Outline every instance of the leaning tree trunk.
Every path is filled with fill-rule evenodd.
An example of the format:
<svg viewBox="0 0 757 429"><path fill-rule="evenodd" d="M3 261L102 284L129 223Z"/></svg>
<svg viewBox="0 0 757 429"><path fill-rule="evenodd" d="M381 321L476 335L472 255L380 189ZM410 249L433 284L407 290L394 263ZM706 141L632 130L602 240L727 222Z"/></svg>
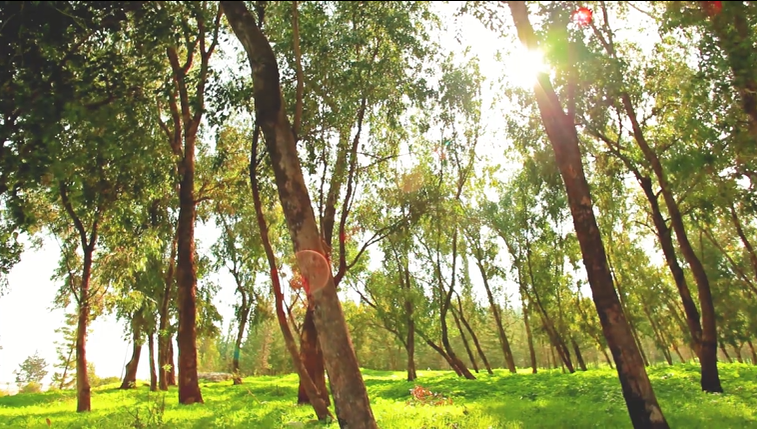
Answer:
<svg viewBox="0 0 757 429"><path fill-rule="evenodd" d="M285 341L286 346L299 377L318 419L322 421L333 417L328 409L328 403L322 399L323 393L319 391L317 386L310 377L306 367L298 354L294 338L289 327L284 309L284 300L279 278L275 256L269 239L268 228L263 211L257 179L257 148L260 128L256 126L252 144L249 168L250 181L253 199L261 240L264 248L271 273L272 288L274 293L276 316Z"/></svg>
<svg viewBox="0 0 757 429"><path fill-rule="evenodd" d="M248 301L247 294L242 286L238 285L237 291L240 293L242 301L239 310L238 330L236 338L234 352L232 360L232 364L233 384L235 385L242 384L239 361L240 359L240 352L243 338L247 321L251 309L251 305Z"/></svg>
<svg viewBox="0 0 757 429"><path fill-rule="evenodd" d="M264 134L281 204L293 244L299 270L303 277L308 297L314 308L314 322L318 332L329 333L318 338L330 380L339 425L354 429L377 428L340 302L336 292L333 275L326 257L298 157L294 134L288 120L281 90L278 67L275 55L268 40L262 33L244 3L224 1L221 4L230 25L247 53L253 76L253 93L255 101L256 120Z"/></svg>
<svg viewBox="0 0 757 429"><path fill-rule="evenodd" d="M526 333L529 352L530 362L533 374L536 374L538 370L537 366L537 360L534 346L533 337L529 320L529 314L528 307L525 296L523 286L521 286L521 300L525 329Z"/></svg>
<svg viewBox="0 0 757 429"><path fill-rule="evenodd" d="M457 298L459 317L463 325L471 336L472 341L473 341L476 348L477 352L489 374L493 374L492 368L481 346L477 336L467 320L464 315L461 300L458 294Z"/></svg>
<svg viewBox="0 0 757 429"><path fill-rule="evenodd" d="M150 332L148 335L148 355L149 359L150 379L150 391L158 391L158 382L155 361L155 351L154 336L154 332Z"/></svg>
<svg viewBox="0 0 757 429"><path fill-rule="evenodd" d="M534 88L543 123L554 152L556 162L564 182L575 229L596 308L605 337L613 355L630 417L635 428L665 428L669 427L658 403L629 326L622 311L611 277L603 244L593 211L590 190L584 172L573 115L565 114L546 74L541 72L538 76L538 83ZM538 41L529 20L527 7L524 2L509 1L509 5L520 40L530 49L537 49Z"/></svg>
<svg viewBox="0 0 757 429"><path fill-rule="evenodd" d="M452 315L459 333L460 333L460 337L470 361L473 368L476 373L479 373L479 368L466 336L462 328L459 318L453 308L451 311Z"/></svg>
<svg viewBox="0 0 757 429"><path fill-rule="evenodd" d="M757 351L754 346L751 340L748 340L747 343L750 349L752 357L752 363L753 365L757 365Z"/></svg>
<svg viewBox="0 0 757 429"><path fill-rule="evenodd" d="M576 340L571 336L571 341L577 361L578 361L580 369L583 371L587 371L587 368L585 362L581 353L580 348Z"/></svg>
<svg viewBox="0 0 757 429"><path fill-rule="evenodd" d="M125 368L125 374L120 389L130 389L136 387L136 382L138 366L141 354L142 347L141 338L141 334L139 326L135 323L132 329L133 331L133 347L132 356Z"/></svg>
<svg viewBox="0 0 757 429"><path fill-rule="evenodd" d="M512 373L516 373L516 368L510 344L502 324L501 315L495 300L489 284L488 277L481 261L477 259L477 265L481 274L492 314L495 320L499 340L508 370Z"/></svg>

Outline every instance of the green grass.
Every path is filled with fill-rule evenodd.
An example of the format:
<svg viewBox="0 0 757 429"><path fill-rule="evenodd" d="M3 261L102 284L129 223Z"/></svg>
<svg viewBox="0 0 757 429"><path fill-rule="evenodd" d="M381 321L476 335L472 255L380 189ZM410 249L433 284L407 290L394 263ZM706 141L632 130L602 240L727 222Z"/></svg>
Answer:
<svg viewBox="0 0 757 429"><path fill-rule="evenodd" d="M515 376L499 369L493 377L482 373L477 380L464 380L447 371L420 371L416 383L405 382L403 372L363 371L378 426L384 429L397 428L631 428L615 372L609 368L571 374L545 371L533 375L524 370ZM277 377L246 377L243 385L233 386L231 382L201 383L205 404L179 406L175 387L167 393L150 393L145 385L130 391L120 391L113 385L93 390L91 413L79 414L74 412L76 404L74 392L54 392L0 397L0 428L46 428L49 417L53 428L117 428L121 427L222 428L337 427L336 423L321 425L313 421L314 415L310 407L295 405L297 378L293 375ZM757 427L757 367L739 364L720 364L720 374L726 394L703 394L698 387L699 371L695 365L658 366L649 369L655 390L668 421L673 428L738 428ZM432 406L408 405L409 390L417 384L454 399L452 405Z"/></svg>

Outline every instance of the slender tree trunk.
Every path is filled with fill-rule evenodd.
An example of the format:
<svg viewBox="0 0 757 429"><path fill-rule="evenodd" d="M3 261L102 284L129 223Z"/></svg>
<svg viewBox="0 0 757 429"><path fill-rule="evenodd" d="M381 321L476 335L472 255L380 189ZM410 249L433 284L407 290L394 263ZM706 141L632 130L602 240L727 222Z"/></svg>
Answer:
<svg viewBox="0 0 757 429"><path fill-rule="evenodd" d="M247 293L243 289L242 285L238 283L237 291L240 293L242 301L239 309L238 330L235 342L234 354L233 355L232 362L233 384L235 385L242 384L239 365L241 347L244 334L249 316L251 304L248 301Z"/></svg>
<svg viewBox="0 0 757 429"><path fill-rule="evenodd" d="M321 347L331 383L337 417L340 426L347 426L352 429L377 428L376 424L336 290L333 276L327 261L298 157L295 138L288 121L281 91L278 67L275 55L267 39L256 25L255 19L249 12L244 3L223 1L221 5L228 21L247 53L253 75L253 89L257 123L263 131L276 181L279 196L294 247L298 267L308 285L307 293L310 301L314 304L314 320L317 331L329 334L319 336L318 341Z"/></svg>
<svg viewBox="0 0 757 429"><path fill-rule="evenodd" d="M642 308L652 328L655 339L659 349L661 350L668 364L672 366L672 358L668 349L667 342L657 324L654 320L645 301L642 298Z"/></svg>
<svg viewBox="0 0 757 429"><path fill-rule="evenodd" d="M131 360L126 365L124 378L120 387L120 389L128 389L135 388L136 386L137 371L142 349L140 329L136 326L133 327L133 348Z"/></svg>
<svg viewBox="0 0 757 429"><path fill-rule="evenodd" d="M319 420L325 420L333 417L328 409L328 405L323 399L323 393L319 391L317 386L310 377L308 371L298 353L296 344L288 323L284 309L284 299L280 284L276 261L269 238L268 228L263 211L257 179L257 147L259 135L259 127L256 126L252 144L249 168L251 186L257 221L261 238L271 273L272 287L274 294L277 319L284 338L286 347L311 404ZM246 13L246 8L241 9Z"/></svg>
<svg viewBox="0 0 757 429"><path fill-rule="evenodd" d="M702 339L699 354L701 369L701 386L703 391L712 392L723 392L717 367L717 332L714 307L709 280L702 264L695 252L688 238L678 204L670 189L661 163L657 155L648 144L641 128L637 120L635 111L630 96L624 92L621 96L624 107L632 125L634 137L639 147L655 173L667 208L672 226L678 241L681 252L690 268L698 289L702 321Z"/></svg>
<svg viewBox="0 0 757 429"><path fill-rule="evenodd" d="M521 286L521 299L523 315L524 322L529 352L530 362L533 374L537 374L537 360L533 341L533 337L529 321L529 314L528 307L525 296L523 286Z"/></svg>
<svg viewBox="0 0 757 429"><path fill-rule="evenodd" d="M87 412L91 410L91 390L89 382L86 353L86 343L90 309L89 300L90 284L92 261L92 256L94 249L94 244L84 249L84 256L83 271L79 293L79 311L77 329L76 356L77 364L77 412Z"/></svg>
<svg viewBox="0 0 757 429"><path fill-rule="evenodd" d="M70 365L72 356L74 351L76 347L74 343L69 349L68 357L67 357L65 365L59 386L60 391L64 388L67 377L68 370Z"/></svg>
<svg viewBox="0 0 757 429"><path fill-rule="evenodd" d="M405 348L407 353L407 381L414 381L417 377L416 368L414 359L415 345L415 333L414 322L411 318L410 322L410 326L408 328L408 334Z"/></svg>
<svg viewBox="0 0 757 429"><path fill-rule="evenodd" d="M492 314L495 320L499 340L508 370L512 373L516 373L516 368L510 344L502 324L501 315L491 290L486 273L481 261L477 259L477 265L481 274Z"/></svg>
<svg viewBox="0 0 757 429"><path fill-rule="evenodd" d="M672 346L675 352L678 356L681 362L681 363L685 363L686 361L683 356L676 342L672 342L671 346Z"/></svg>
<svg viewBox="0 0 757 429"><path fill-rule="evenodd" d="M682 302L686 318L686 322L694 349L699 355L699 350L701 346L702 334L702 328L700 322L700 316L689 289L688 284L675 252L671 232L664 219L660 208L657 195L652 188L652 180L648 177L644 177L639 174L637 178L651 206L653 220L659 242L664 254L667 266L672 274Z"/></svg>
<svg viewBox="0 0 757 429"><path fill-rule="evenodd" d="M738 363L743 363L743 359L741 351L741 346L735 345L737 344L732 344L733 349L736 356L736 359Z"/></svg>
<svg viewBox="0 0 757 429"><path fill-rule="evenodd" d="M174 275L177 243L177 236L175 235L171 245L170 254L167 271L165 277L165 286L162 298L159 317L158 344L158 360L159 386L160 390L167 391L169 385L175 385L175 380L173 376L169 377L169 372L173 375L173 353L171 352L169 358L169 349L171 346L171 336L168 331L170 317L169 312L174 279Z"/></svg>
<svg viewBox="0 0 757 429"><path fill-rule="evenodd" d="M455 363L444 350L443 348L432 341L419 332L419 333L427 344L441 356L443 357L450 367L454 370L458 377L462 376L462 373Z"/></svg>
<svg viewBox="0 0 757 429"><path fill-rule="evenodd" d="M613 363L612 361L607 353L606 349L603 346L601 350L607 362L611 369L613 369L614 368Z"/></svg>
<svg viewBox="0 0 757 429"><path fill-rule="evenodd" d="M158 384L156 368L155 361L155 354L154 333L150 332L148 335L148 355L149 359L150 379L150 391L158 391Z"/></svg>
<svg viewBox="0 0 757 429"><path fill-rule="evenodd" d="M300 337L300 347L299 356L305 367L312 381L321 395L321 399L325 402L327 406L331 404L326 384L325 371L323 359L323 354L318 343L317 332L314 322L314 313L311 306L308 306L302 327L302 331ZM298 394L298 404L310 403L309 398L302 379L300 379Z"/></svg>
<svg viewBox="0 0 757 429"><path fill-rule="evenodd" d="M740 238L744 247L747 251L751 265L752 269L756 279L757 279L757 254L754 249L750 241L747 237L744 231L741 223L738 216L733 202L731 202L729 209L732 221Z"/></svg>
<svg viewBox="0 0 757 429"><path fill-rule="evenodd" d="M720 349L723 354L728 362L729 363L733 363L733 361L726 349L724 344L722 343L720 343Z"/></svg>
<svg viewBox="0 0 757 429"><path fill-rule="evenodd" d="M595 304L605 337L613 355L630 417L635 428L669 428L658 403L626 319L623 313L614 287L602 241L593 211L590 191L583 169L582 160L573 116L565 114L546 73L540 73L538 77L538 84L534 86L537 101L547 135L552 145L556 161L565 185L575 229ZM530 49L537 49L538 43L529 19L526 3L510 1L509 4L520 40ZM568 111L573 110L569 104Z"/></svg>
<svg viewBox="0 0 757 429"><path fill-rule="evenodd" d="M752 363L753 365L757 365L757 352L751 340L748 340L747 343L751 351L752 357Z"/></svg>
<svg viewBox="0 0 757 429"><path fill-rule="evenodd" d="M587 371L587 368L584 360L581 354L579 345L578 344L575 339L571 336L571 340L575 355L577 360L579 364L580 369L583 371Z"/></svg>
<svg viewBox="0 0 757 429"><path fill-rule="evenodd" d="M488 374L493 374L491 366L481 346L477 336L468 322L464 315L462 304L459 294L457 297L459 317L464 326L469 333L472 339L477 350L477 352L487 370Z"/></svg>
<svg viewBox="0 0 757 429"><path fill-rule="evenodd" d="M453 308L451 312L457 328L460 334L461 338L463 344L470 361L475 372L478 373L479 371L478 365L476 361L462 327L458 316Z"/></svg>

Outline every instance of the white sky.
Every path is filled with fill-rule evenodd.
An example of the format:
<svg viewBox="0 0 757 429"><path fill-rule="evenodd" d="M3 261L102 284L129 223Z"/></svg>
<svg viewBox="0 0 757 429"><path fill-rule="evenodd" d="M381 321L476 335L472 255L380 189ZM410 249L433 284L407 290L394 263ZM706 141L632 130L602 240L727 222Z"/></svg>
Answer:
<svg viewBox="0 0 757 429"><path fill-rule="evenodd" d="M13 372L26 357L37 352L50 364L47 382L54 371L52 364L56 362L55 342L63 339L53 331L64 324L64 312L60 309L52 309L54 296L58 287L51 279L59 257L59 250L55 241L48 238L40 249L26 251L22 256L21 261L9 274L10 291L0 301L0 388L14 388ZM499 37L487 30L474 18L465 15L457 23L452 19L445 19L450 25L449 32L441 36L447 47L459 46L454 37L455 33L461 34L463 45L470 45L473 54L478 56L482 73L487 79L483 89L482 119L486 124L489 135L484 137L481 146L492 159L501 159L508 139L501 133L502 113L509 106L487 109L497 89L488 86L504 74L519 85L528 86L538 65L532 56L524 55L520 44ZM98 376L122 376L124 366L129 357L131 345L124 337L124 325L106 314L92 323L88 343L88 360L94 363ZM223 334L233 317L232 303L235 299L233 281L225 271L211 276L221 287L214 301L224 319ZM198 222L197 229L198 251L207 251L218 235L212 224L204 225ZM138 379L149 379L146 346L139 366ZM506 59L507 67L494 60L498 50L505 54L513 49L521 53L514 58ZM513 283L504 285L507 293L513 294L517 289ZM477 270L470 270L474 283L481 283ZM457 6L439 6L446 14ZM656 37L650 37L648 43L652 44ZM512 28L508 28L508 33L512 34Z"/></svg>

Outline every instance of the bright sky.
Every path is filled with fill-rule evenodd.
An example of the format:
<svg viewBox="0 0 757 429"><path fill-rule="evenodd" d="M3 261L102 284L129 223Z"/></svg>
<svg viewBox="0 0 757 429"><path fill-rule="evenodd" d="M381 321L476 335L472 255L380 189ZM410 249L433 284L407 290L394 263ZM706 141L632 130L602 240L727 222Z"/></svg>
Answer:
<svg viewBox="0 0 757 429"><path fill-rule="evenodd" d="M10 292L0 300L0 388L14 389L14 371L25 358L37 352L50 364L47 383L54 371L51 365L57 361L55 342L63 339L53 331L64 324L64 312L60 309L53 309L53 299L59 285L51 280L60 255L57 243L48 237L40 249L26 251L22 256L21 261L9 274ZM525 53L519 43L514 45L487 30L474 18L467 16L456 21L450 18L443 21L451 24L447 33L441 36L447 46L459 46L454 38L456 33L462 36L462 44L472 46L472 54L478 55L482 73L488 80L483 89L483 120L488 123L489 134L482 143L487 154L494 159L501 158L508 139L490 124L502 124L502 107L488 109L496 89L489 88L489 84L505 74L511 82L528 88L541 61L538 55ZM94 363L98 376L122 376L124 366L129 357L131 345L124 337L124 323L116 321L114 316L105 315L93 322L88 340L88 360ZM212 276L221 287L214 300L224 320L223 333L233 317L232 304L235 300L233 281L225 271ZM204 225L198 222L197 228L198 250L205 253L218 235L212 224ZM149 379L146 346L139 366L138 379ZM505 67L495 59L498 50L505 54L513 50L518 53L504 61L512 66ZM507 294L513 294L517 289L513 283L504 284ZM476 270L470 270L474 283L481 283ZM457 6L445 6L436 3L446 14Z"/></svg>

